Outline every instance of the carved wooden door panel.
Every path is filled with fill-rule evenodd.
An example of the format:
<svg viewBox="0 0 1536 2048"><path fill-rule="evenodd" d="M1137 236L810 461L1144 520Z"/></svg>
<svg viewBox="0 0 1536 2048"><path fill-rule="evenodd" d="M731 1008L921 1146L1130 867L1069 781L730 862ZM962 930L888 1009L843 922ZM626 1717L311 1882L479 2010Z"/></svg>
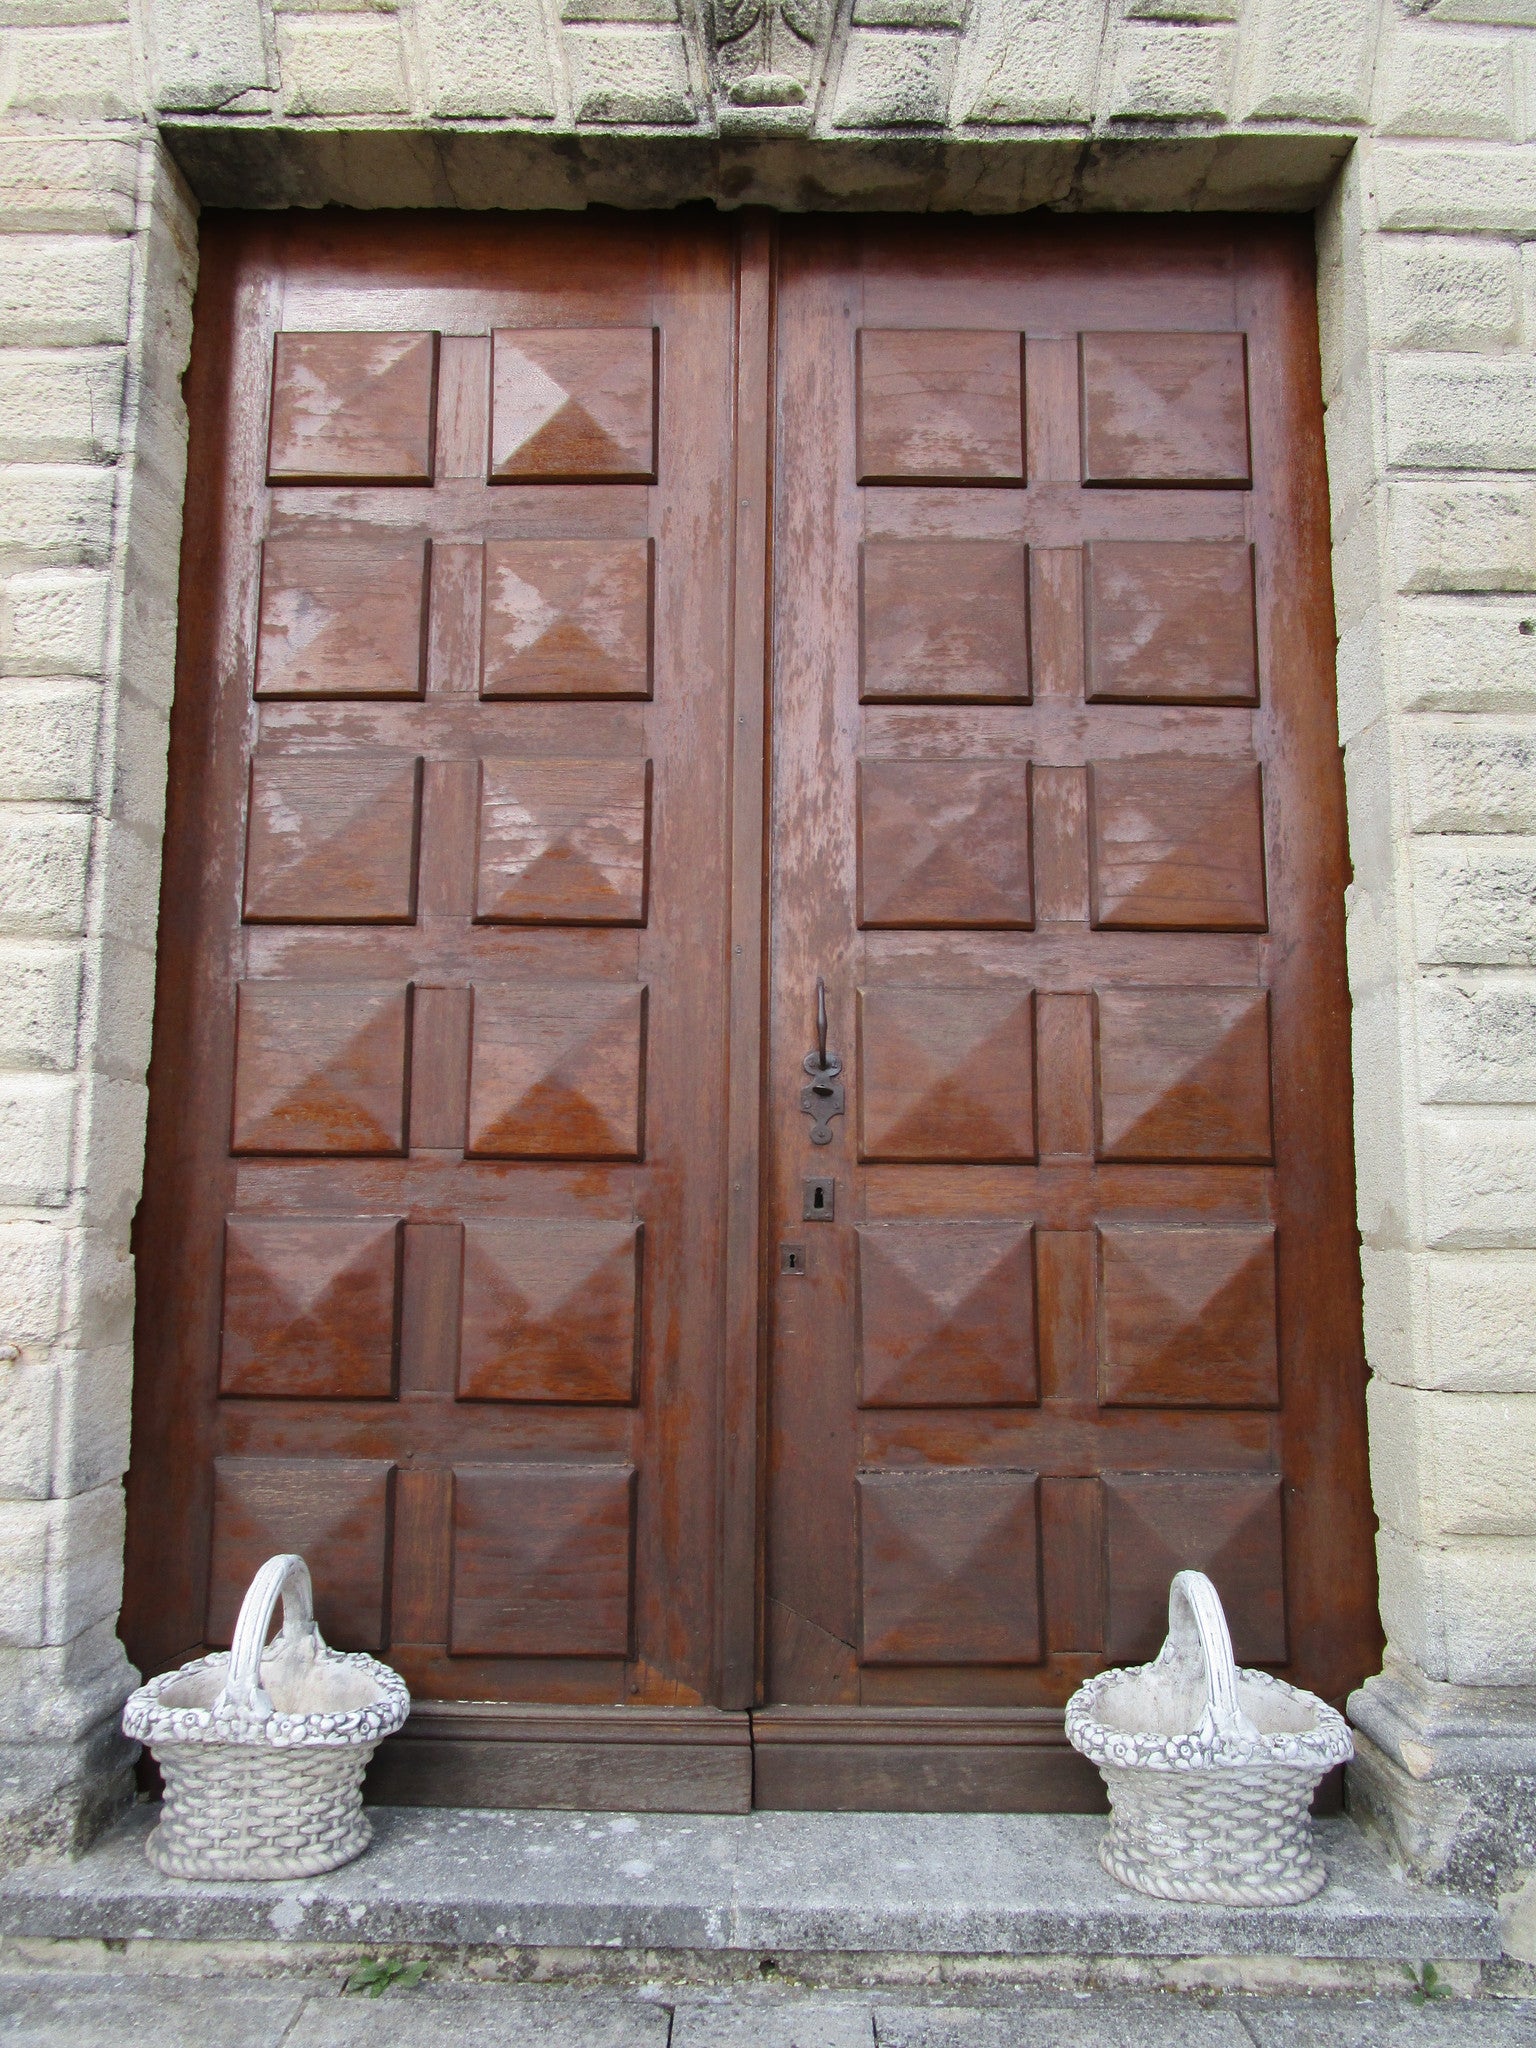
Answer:
<svg viewBox="0 0 1536 2048"><path fill-rule="evenodd" d="M668 1708L721 1698L719 1350L724 1234L735 254L727 228L669 221L335 221L319 218L206 232L193 406L198 458L189 526L147 1196L140 1222L141 1310L127 1627L136 1658L153 1669L228 1638L241 1591L264 1556L294 1548L311 1558L326 1637L389 1654L420 1698ZM726 1774L750 1782L744 1721Z"/></svg>
<svg viewBox="0 0 1536 2048"><path fill-rule="evenodd" d="M1060 1704L1089 1671L1157 1650L1173 1571L1203 1567L1223 1593L1238 1653L1338 1698L1368 1670L1377 1644L1364 1457L1342 927L1344 848L1309 241L1290 226L904 224L786 231L780 275L771 838L770 1160L765 1239L773 1256L765 1712L756 1719L758 1799L784 1805L1074 1805L1099 1794L1060 1736ZM820 977L844 1107L820 1146L802 1106Z"/></svg>

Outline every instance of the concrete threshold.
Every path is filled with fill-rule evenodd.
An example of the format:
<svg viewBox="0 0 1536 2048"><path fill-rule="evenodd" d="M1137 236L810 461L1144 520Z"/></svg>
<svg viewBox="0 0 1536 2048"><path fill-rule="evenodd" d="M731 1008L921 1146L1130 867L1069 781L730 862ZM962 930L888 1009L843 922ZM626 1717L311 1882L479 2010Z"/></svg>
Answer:
<svg viewBox="0 0 1536 2048"><path fill-rule="evenodd" d="M474 1974L716 1982L778 1976L812 1982L1019 1981L1221 1984L1253 1989L1386 1984L1430 1960L1470 1991L1501 1952L1496 1915L1486 1905L1401 1882L1346 1818L1317 1825L1330 1884L1309 1903L1281 1909L1188 1905L1147 1900L1114 1884L1095 1859L1102 1821L1086 1816L763 1812L734 1816L371 1808L376 1842L358 1862L320 1878L278 1883L187 1883L158 1875L142 1852L155 1812L140 1807L74 1864L31 1864L0 1877L0 1946L39 1961L94 1947L149 1967L192 1967L193 1951L258 1968L326 1968L357 1952L421 1953Z"/></svg>

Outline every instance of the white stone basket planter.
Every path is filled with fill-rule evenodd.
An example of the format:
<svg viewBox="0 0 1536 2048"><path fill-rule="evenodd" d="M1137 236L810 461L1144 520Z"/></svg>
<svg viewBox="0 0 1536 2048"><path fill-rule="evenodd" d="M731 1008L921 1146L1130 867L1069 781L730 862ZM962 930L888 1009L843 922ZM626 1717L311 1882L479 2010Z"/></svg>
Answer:
<svg viewBox="0 0 1536 2048"><path fill-rule="evenodd" d="M310 1575L303 1557L288 1553L272 1558L258 1571L241 1606L231 1649L202 1658L155 1678L130 1696L123 1713L124 1732L153 1751L166 1779L163 1816L145 1846L151 1862L169 1875L195 1879L293 1879L326 1871L356 1858L372 1837L360 1796L364 1769L378 1743L405 1723L410 1695L397 1673L369 1655L332 1651L315 1626ZM278 1599L284 1608L281 1631L269 1649L266 1640Z"/></svg>
<svg viewBox="0 0 1536 2048"><path fill-rule="evenodd" d="M1317 1781L1354 1753L1344 1718L1319 1698L1259 1670L1236 1668L1222 1604L1207 1576L1188 1570L1176 1574L1170 1588L1168 1638L1154 1663L1105 1671L1082 1686L1065 1709L1067 1738L1103 1773L1113 1813L1098 1855L1105 1869L1122 1884L1167 1899L1242 1905L1285 1905L1308 1899L1326 1884L1326 1869L1312 1853L1309 1808Z"/></svg>

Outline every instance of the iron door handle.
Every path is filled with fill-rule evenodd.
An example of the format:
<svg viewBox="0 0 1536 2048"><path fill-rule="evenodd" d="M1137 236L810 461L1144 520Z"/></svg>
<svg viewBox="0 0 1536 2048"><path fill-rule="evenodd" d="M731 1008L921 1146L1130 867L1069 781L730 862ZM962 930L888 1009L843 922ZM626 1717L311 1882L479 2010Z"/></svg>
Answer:
<svg viewBox="0 0 1536 2048"><path fill-rule="evenodd" d="M845 1089L841 1079L842 1061L827 1050L828 1019L824 978L818 977L816 988L816 1048L804 1057L803 1067L810 1080L801 1093L801 1111L812 1118L811 1142L820 1147L832 1140L831 1119L845 1112Z"/></svg>

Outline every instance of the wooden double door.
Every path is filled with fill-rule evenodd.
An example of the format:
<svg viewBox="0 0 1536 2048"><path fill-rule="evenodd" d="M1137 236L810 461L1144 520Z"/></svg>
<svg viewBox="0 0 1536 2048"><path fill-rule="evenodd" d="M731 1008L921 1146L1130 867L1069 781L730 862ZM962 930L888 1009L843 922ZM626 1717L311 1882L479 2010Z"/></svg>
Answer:
<svg viewBox="0 0 1536 2048"><path fill-rule="evenodd" d="M1342 927L1345 867L1310 244L1296 224L782 220L673 216L228 218L206 222L190 395L193 435L139 1294L126 1636L152 1669L228 1640L244 1584L275 1550L308 1556L327 1637L389 1656L419 1705L380 1763L382 1797L619 1805L1082 1805L1098 1794L1061 1736L1060 1706L1090 1671L1156 1651L1175 1569L1207 1569L1225 1597L1238 1653L1340 1699L1378 1648L1364 1451Z"/></svg>

